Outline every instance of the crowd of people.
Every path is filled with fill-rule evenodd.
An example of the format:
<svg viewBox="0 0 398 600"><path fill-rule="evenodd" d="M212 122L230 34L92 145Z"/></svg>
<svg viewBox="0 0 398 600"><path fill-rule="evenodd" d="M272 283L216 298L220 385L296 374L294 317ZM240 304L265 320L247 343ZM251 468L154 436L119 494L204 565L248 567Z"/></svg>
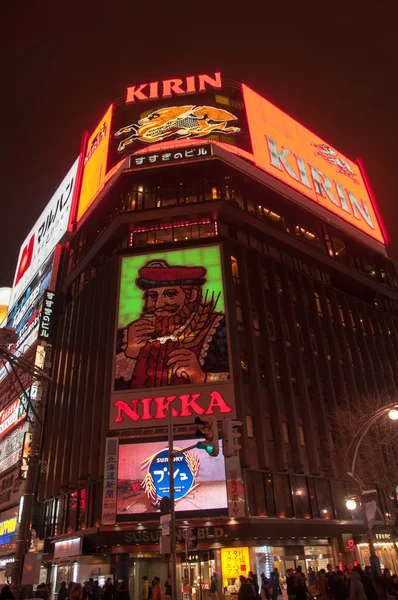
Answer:
<svg viewBox="0 0 398 600"><path fill-rule="evenodd" d="M398 575L390 573L389 569L384 569L382 576L378 576L370 566L363 569L359 566L342 570L338 568L334 569L329 563L326 570L321 568L317 573L310 566L307 575L303 573L301 565L295 569L288 569L286 573L286 589L288 600L398 600ZM256 574L250 571L247 577L241 576L238 600L278 600L282 600L283 594L278 569L274 569L269 578L262 572L260 583Z"/></svg>

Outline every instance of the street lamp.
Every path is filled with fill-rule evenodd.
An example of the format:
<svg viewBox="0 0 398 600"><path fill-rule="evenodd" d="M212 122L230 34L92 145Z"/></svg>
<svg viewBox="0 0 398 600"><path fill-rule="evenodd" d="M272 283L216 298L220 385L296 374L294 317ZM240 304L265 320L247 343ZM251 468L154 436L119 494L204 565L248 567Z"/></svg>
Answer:
<svg viewBox="0 0 398 600"><path fill-rule="evenodd" d="M366 490L364 484L358 475L355 474L356 461L358 456L359 449L362 441L374 423L387 414L391 420L398 420L398 404L395 402L377 409L375 413L363 421L349 445L344 460L344 465L348 475L359 485L361 502L364 510L364 520L367 528L367 532L371 563L375 568L378 574L381 575L380 562L375 550L372 535L372 529L375 518L377 507L376 498L377 494L376 490ZM349 510L355 510L348 506L349 501L351 507L351 499L346 501L346 505ZM351 460L351 467L348 466L348 460Z"/></svg>
<svg viewBox="0 0 398 600"><path fill-rule="evenodd" d="M394 421L398 420L398 407L396 407L390 410L389 409L388 415L390 419Z"/></svg>
<svg viewBox="0 0 398 600"><path fill-rule="evenodd" d="M351 511L352 511L356 510L357 506L357 504L355 500L353 499L347 499L345 503L347 509Z"/></svg>

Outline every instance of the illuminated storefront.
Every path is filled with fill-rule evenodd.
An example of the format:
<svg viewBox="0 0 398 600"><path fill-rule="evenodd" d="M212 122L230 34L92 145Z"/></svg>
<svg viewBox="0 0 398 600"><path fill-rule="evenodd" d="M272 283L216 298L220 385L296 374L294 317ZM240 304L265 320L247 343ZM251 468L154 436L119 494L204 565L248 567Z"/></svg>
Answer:
<svg viewBox="0 0 398 600"><path fill-rule="evenodd" d="M0 583L6 583L6 573L7 565L11 565L15 561L16 541L16 536L18 532L18 515L19 507L18 507L8 509L0 513Z"/></svg>

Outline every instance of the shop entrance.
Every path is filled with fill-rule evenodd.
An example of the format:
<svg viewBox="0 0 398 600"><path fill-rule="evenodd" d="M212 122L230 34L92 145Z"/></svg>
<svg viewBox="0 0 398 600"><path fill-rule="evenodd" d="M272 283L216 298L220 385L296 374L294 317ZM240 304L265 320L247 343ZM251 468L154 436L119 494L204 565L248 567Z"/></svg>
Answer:
<svg viewBox="0 0 398 600"><path fill-rule="evenodd" d="M211 577L215 569L215 557L213 551L192 551L188 553L187 557L183 556L181 565L183 576L183 586L189 585L191 600L210 600L209 592L211 584Z"/></svg>

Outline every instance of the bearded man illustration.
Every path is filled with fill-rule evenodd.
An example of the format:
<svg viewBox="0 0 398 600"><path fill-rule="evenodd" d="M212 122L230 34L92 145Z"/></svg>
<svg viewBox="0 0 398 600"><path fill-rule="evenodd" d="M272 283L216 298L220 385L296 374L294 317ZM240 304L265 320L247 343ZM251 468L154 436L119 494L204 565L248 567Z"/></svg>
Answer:
<svg viewBox="0 0 398 600"><path fill-rule="evenodd" d="M140 317L118 331L115 377L115 390L147 388L180 385L189 383L198 384L208 382L224 381L229 379L228 354L225 314L215 311L219 296L203 294L203 286L206 282L206 269L202 267L168 265L166 260L151 260L140 269L135 283L143 292L144 305Z"/></svg>

